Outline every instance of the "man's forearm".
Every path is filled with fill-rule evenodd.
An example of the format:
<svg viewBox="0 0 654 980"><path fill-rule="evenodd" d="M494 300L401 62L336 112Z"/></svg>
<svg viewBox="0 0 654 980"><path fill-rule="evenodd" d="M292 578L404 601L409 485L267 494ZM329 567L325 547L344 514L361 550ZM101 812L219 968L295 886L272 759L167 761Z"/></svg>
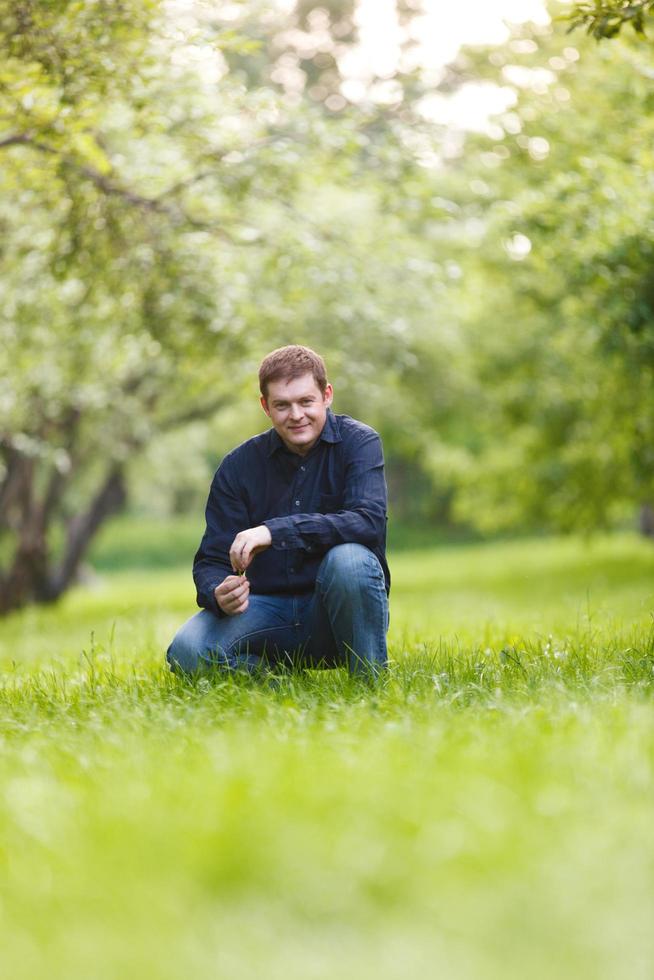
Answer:
<svg viewBox="0 0 654 980"><path fill-rule="evenodd" d="M273 548L281 550L297 548L310 551L316 548L326 549L342 543L356 543L371 547L382 542L384 538L386 519L385 511L379 508L356 510L344 510L335 514L299 514L269 519L263 522L271 534Z"/></svg>

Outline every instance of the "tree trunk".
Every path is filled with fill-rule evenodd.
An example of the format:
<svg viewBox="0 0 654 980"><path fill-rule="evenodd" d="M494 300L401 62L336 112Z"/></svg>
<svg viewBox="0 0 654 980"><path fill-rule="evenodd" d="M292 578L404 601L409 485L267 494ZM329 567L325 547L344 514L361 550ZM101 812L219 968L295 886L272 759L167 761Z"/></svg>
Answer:
<svg viewBox="0 0 654 980"><path fill-rule="evenodd" d="M64 555L57 568L52 569L48 551L47 532L55 501L61 489L61 478L54 472L49 483L43 502L39 507L34 500L32 479L24 481L25 496L22 502L19 527L14 525L18 541L9 570L0 579L0 615L19 609L33 602L42 603L55 601L73 582L93 537L105 519L122 508L126 500L123 463L113 463L86 512L75 516L69 523Z"/></svg>
<svg viewBox="0 0 654 980"><path fill-rule="evenodd" d="M61 513L63 496L74 467L80 468L85 463L74 450L81 415L78 409L70 408L66 417L57 421L56 441L68 454L68 465L64 470L54 467L45 481L36 478L38 458L15 448L10 437L0 437L0 452L4 466L4 475L0 481L0 532L5 531L17 542L7 571L0 568L0 616L29 604L52 602L61 596L75 581L92 539L106 518L122 510L126 502L124 462L111 463L100 486L85 512L76 515L68 524L63 556L55 568L48 550L49 531L57 515ZM210 416L225 404L226 398L222 395L212 403L205 401L158 420L157 431L168 431L194 420ZM36 430L41 441L49 441L48 421L44 416ZM131 380L125 389L132 395L147 378L146 373ZM143 447L136 438L128 444L133 454ZM156 397L143 403L151 414L155 410ZM45 487L37 493L37 488L45 482Z"/></svg>
<svg viewBox="0 0 654 980"><path fill-rule="evenodd" d="M101 525L107 518L123 509L126 501L126 493L123 463L114 463L110 469L104 482L96 494L86 512L75 516L69 523L65 552L58 568L54 570L48 583L48 594L45 598L50 601L57 599L75 580L81 563L95 534Z"/></svg>
<svg viewBox="0 0 654 980"><path fill-rule="evenodd" d="M0 527L17 530L24 524L26 517L26 510L31 506L34 471L34 460L19 452L6 442L2 441L0 447L5 468L5 474L0 489Z"/></svg>
<svg viewBox="0 0 654 980"><path fill-rule="evenodd" d="M0 582L0 614L21 607L34 600L41 591L47 574L47 547L43 509L38 506L34 491L36 467L34 458L26 456L10 446L4 445L3 452L6 468L6 474L0 492L2 526L17 536L17 543L9 569Z"/></svg>
<svg viewBox="0 0 654 980"><path fill-rule="evenodd" d="M642 503L639 514L639 528L642 535L647 537L654 538L654 506L649 503Z"/></svg>
<svg viewBox="0 0 654 980"><path fill-rule="evenodd" d="M17 546L10 569L2 581L0 592L0 615L22 607L31 602L39 600L47 586L47 546L42 526L31 526L21 537Z"/></svg>

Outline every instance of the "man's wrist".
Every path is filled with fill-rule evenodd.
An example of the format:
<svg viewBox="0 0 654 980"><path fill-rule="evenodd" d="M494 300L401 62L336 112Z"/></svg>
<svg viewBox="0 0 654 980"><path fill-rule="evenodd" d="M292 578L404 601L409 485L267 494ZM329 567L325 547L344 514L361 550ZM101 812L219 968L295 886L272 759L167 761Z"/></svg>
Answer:
<svg viewBox="0 0 654 980"><path fill-rule="evenodd" d="M287 550L301 547L301 539L292 522L289 517L280 517L278 518L272 518L264 522L264 525L268 530L271 536L271 547L276 550Z"/></svg>
<svg viewBox="0 0 654 980"><path fill-rule="evenodd" d="M266 523L263 523L257 527L257 530L263 533L262 546L268 547L272 545L272 533L270 529Z"/></svg>
<svg viewBox="0 0 654 980"><path fill-rule="evenodd" d="M213 610L220 616L226 615L220 604L218 600L217 591L222 583L223 579L215 585L212 591L212 604Z"/></svg>

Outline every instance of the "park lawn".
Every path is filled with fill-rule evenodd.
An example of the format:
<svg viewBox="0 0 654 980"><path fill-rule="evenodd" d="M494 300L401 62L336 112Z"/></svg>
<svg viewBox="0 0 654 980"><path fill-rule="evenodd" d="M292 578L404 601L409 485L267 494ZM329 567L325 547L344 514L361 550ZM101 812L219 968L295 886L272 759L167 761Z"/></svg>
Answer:
<svg viewBox="0 0 654 980"><path fill-rule="evenodd" d="M185 684L165 671L162 652L177 624L194 611L189 569L196 528L118 521L95 550L96 577L53 608L16 614L0 624L0 781L0 973L10 978L171 978L484 977L648 978L654 970L654 833L651 826L654 797L654 548L632 535L607 536L593 541L546 539L425 549L392 555L391 670L375 690L336 671L288 675L274 684L232 676Z"/></svg>

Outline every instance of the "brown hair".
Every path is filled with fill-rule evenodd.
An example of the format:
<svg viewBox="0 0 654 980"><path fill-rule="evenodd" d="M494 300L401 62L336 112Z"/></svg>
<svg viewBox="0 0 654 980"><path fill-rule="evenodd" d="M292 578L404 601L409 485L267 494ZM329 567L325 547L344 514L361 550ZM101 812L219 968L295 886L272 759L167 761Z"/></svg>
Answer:
<svg viewBox="0 0 654 980"><path fill-rule="evenodd" d="M267 387L269 382L282 379L289 381L308 373L311 373L320 391L324 394L327 384L326 368L322 357L311 349L301 345L289 345L277 349L268 354L263 360L259 369L259 383L261 394L267 399Z"/></svg>

